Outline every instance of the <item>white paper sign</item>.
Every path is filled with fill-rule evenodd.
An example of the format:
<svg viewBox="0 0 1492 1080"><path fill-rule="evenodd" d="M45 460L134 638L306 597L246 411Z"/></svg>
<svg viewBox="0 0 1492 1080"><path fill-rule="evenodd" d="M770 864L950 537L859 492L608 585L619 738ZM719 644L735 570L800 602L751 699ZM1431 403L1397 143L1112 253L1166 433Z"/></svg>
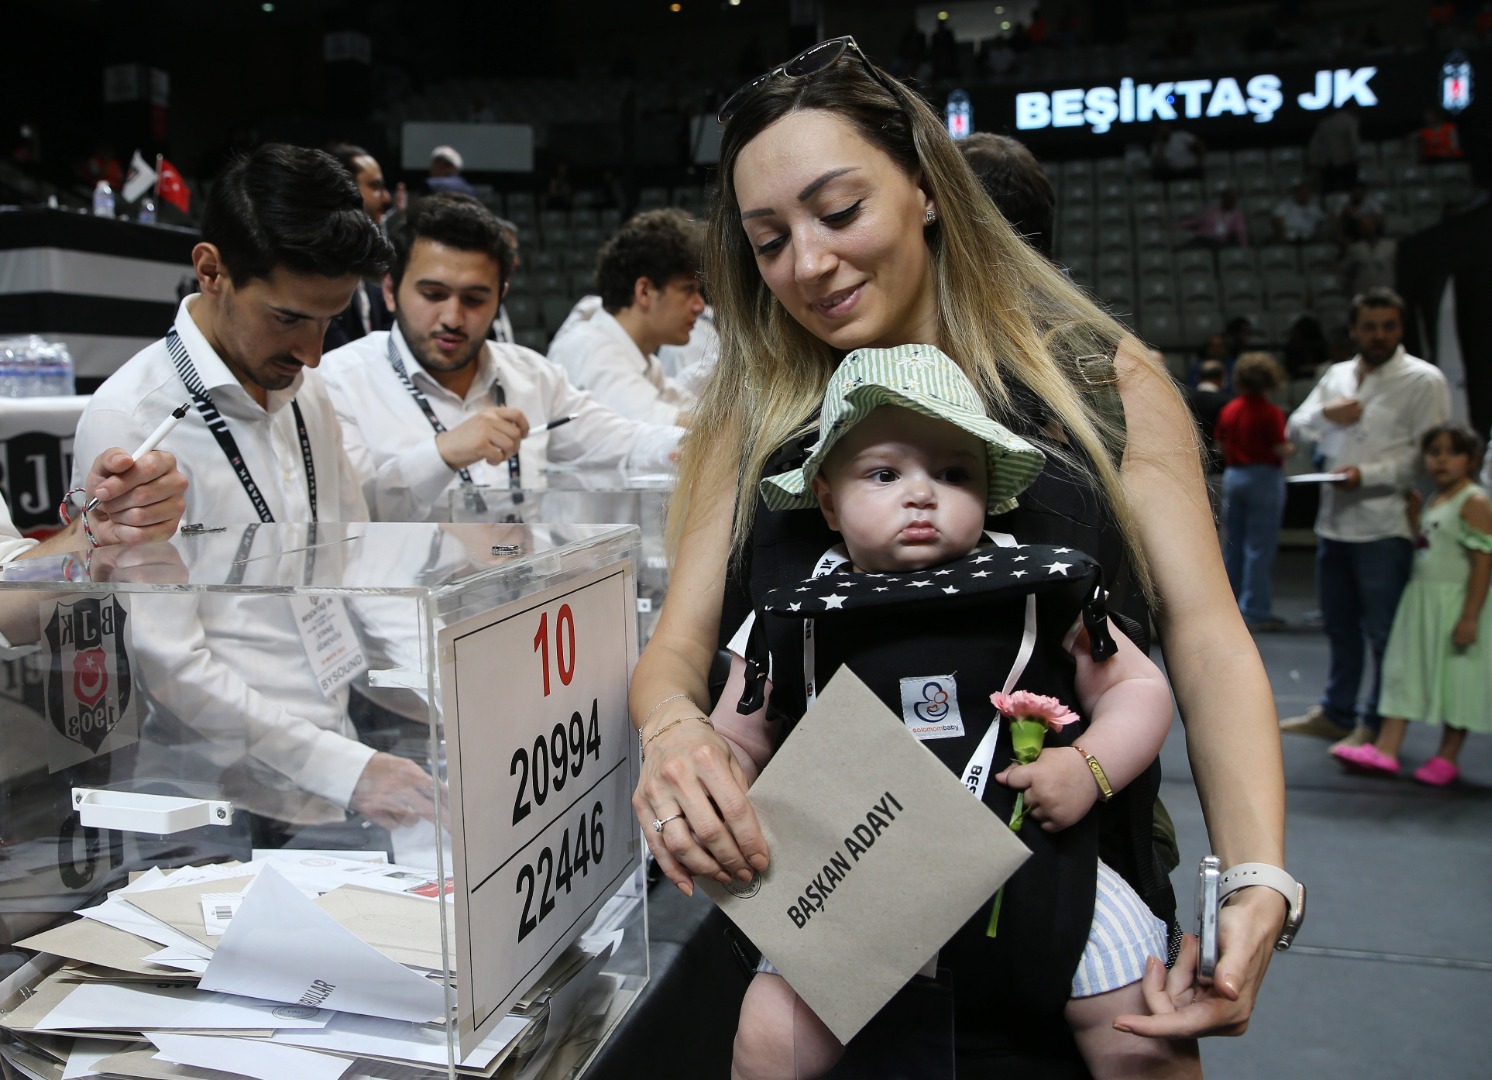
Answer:
<svg viewBox="0 0 1492 1080"><path fill-rule="evenodd" d="M459 1029L463 1054L473 1049L626 879L640 856L638 832L629 801L635 781L635 741L627 710L627 684L636 653L636 622L631 564L610 566L439 632L451 802L452 859L456 882Z"/></svg>

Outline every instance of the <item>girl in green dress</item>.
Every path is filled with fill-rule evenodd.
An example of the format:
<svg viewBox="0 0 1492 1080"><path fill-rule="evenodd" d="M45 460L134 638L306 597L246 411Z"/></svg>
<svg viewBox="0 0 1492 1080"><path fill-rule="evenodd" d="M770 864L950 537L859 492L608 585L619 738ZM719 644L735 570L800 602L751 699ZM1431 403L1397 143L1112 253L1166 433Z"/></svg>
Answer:
<svg viewBox="0 0 1492 1080"><path fill-rule="evenodd" d="M1380 775L1398 775L1398 756L1410 719L1444 726L1439 751L1413 774L1416 780L1434 786L1447 786L1459 777L1458 757L1468 731L1492 732L1492 606L1486 605L1492 574L1492 505L1487 492L1470 480L1481 461L1482 441L1472 430L1453 423L1433 427L1422 438L1425 467L1438 489L1422 513L1412 575L1397 611L1384 659L1380 714L1385 718L1375 744L1333 747L1332 754L1353 770Z"/></svg>

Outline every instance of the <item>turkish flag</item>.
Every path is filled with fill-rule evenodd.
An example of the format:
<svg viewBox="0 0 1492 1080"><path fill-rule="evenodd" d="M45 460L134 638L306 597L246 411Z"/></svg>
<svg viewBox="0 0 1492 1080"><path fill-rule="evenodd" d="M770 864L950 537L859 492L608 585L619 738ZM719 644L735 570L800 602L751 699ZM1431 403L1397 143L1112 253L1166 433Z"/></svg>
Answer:
<svg viewBox="0 0 1492 1080"><path fill-rule="evenodd" d="M189 207L191 194L177 168L162 157L160 162L159 177L159 194L161 198L175 206L184 213L189 213Z"/></svg>

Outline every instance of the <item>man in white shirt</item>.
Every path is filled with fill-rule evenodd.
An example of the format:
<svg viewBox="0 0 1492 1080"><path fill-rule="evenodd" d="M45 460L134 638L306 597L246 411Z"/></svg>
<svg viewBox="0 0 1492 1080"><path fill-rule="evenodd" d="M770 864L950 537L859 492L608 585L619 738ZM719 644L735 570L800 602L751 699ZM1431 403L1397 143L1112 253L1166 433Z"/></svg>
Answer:
<svg viewBox="0 0 1492 1080"><path fill-rule="evenodd" d="M656 352L662 345L684 345L705 306L698 277L702 237L699 223L678 209L659 209L635 215L602 247L596 267L600 298L587 297L578 303L552 340L547 358L565 368L573 383L626 417L658 424L684 424L696 397L681 384L667 376Z"/></svg>
<svg viewBox="0 0 1492 1080"><path fill-rule="evenodd" d="M1201 176L1206 144L1196 136L1169 123L1161 123L1157 125L1151 148L1152 178L1164 181L1180 179L1197 178Z"/></svg>
<svg viewBox="0 0 1492 1080"><path fill-rule="evenodd" d="M1327 684L1321 702L1303 715L1282 722L1285 732L1370 741L1379 725L1377 710L1381 661L1398 602L1409 575L1414 549L1405 503L1420 469L1419 438L1425 430L1450 418L1449 387L1444 375L1433 365L1406 354L1401 344L1404 303L1394 291L1377 287L1354 298L1349 330L1360 352L1353 359L1332 365L1288 421L1289 439L1313 442L1326 468L1343 479L1322 485L1315 528L1318 538L1317 575L1320 604L1330 648ZM1361 711L1357 704L1366 659L1365 638L1373 659L1373 672Z"/></svg>
<svg viewBox="0 0 1492 1080"><path fill-rule="evenodd" d="M191 253L200 293L185 298L167 337L143 349L105 382L82 414L75 440L76 461L89 462L102 446L136 446L175 407L188 400L194 405L169 438L188 480L186 517L211 527L267 522L367 521L361 484L341 446L341 430L330 397L315 373L327 323L346 307L361 279L383 273L389 246L364 212L357 186L331 157L319 151L268 144L230 166L208 195L200 242ZM285 786L388 826L433 814L433 781L419 766L360 744L347 714L347 689L322 694L289 597L202 594L187 619L182 604L137 597L137 648L159 712L195 734L231 722L247 735L254 770L272 773ZM253 562L254 531L245 529L248 547L239 564Z"/></svg>
<svg viewBox="0 0 1492 1080"><path fill-rule="evenodd" d="M1303 182L1296 186L1291 198L1278 204L1272 212L1276 241L1284 243L1304 243L1316 239L1326 219L1325 213L1315 198L1310 184Z"/></svg>
<svg viewBox="0 0 1492 1080"><path fill-rule="evenodd" d="M512 273L513 256L498 219L474 197L444 193L416 201L392 226L393 257L384 292L396 315L394 331L373 334L327 356L324 370L344 428L347 451L363 477L366 499L379 520L449 520L447 491L462 485L505 486L517 480L532 487L547 463L654 471L668 469L683 429L626 418L570 384L563 370L522 345L486 341L486 333ZM549 430L544 425L567 416L575 419Z"/></svg>

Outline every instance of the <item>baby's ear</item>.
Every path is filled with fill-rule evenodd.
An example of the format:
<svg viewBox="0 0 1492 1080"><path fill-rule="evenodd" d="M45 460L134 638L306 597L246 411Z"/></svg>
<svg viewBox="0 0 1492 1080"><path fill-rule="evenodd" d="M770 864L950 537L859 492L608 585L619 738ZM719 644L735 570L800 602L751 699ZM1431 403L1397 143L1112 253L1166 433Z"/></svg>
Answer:
<svg viewBox="0 0 1492 1080"><path fill-rule="evenodd" d="M831 487L823 477L821 472L812 478L811 485L826 522L831 529L837 532L839 528Z"/></svg>

